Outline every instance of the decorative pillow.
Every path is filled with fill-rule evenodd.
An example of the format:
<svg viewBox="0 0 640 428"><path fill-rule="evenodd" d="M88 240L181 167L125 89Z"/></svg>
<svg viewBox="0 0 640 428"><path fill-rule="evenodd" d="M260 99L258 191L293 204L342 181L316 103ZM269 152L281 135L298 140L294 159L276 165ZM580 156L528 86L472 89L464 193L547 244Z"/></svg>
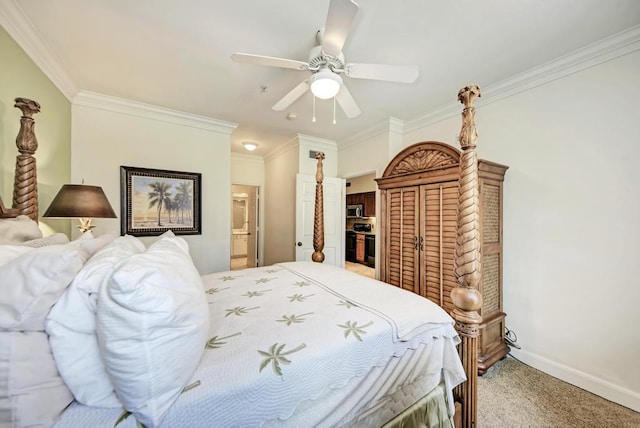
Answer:
<svg viewBox="0 0 640 428"><path fill-rule="evenodd" d="M44 321L50 309L71 282L88 257L82 250L70 244L64 245L55 245L38 248L23 247L29 250L0 267L0 329L16 331L44 331Z"/></svg>
<svg viewBox="0 0 640 428"><path fill-rule="evenodd" d="M73 397L56 370L56 365L50 350L46 333L42 332L32 332L0 331L0 427L51 427L59 414L73 401Z"/></svg>
<svg viewBox="0 0 640 428"><path fill-rule="evenodd" d="M7 219L0 219L0 244L12 244L24 242L42 237L42 233L38 226L38 223L27 216L23 215L20 215L15 218Z"/></svg>
<svg viewBox="0 0 640 428"><path fill-rule="evenodd" d="M145 251L145 245L138 239L131 236L124 236L116 239L96 253L80 270L69 287L51 310L46 320L46 330L50 337L50 344L61 375L77 401L88 406L103 407L123 407L114 392L113 384L109 378L100 354L96 329L96 307L98 292L118 264L127 257Z"/></svg>
<svg viewBox="0 0 640 428"><path fill-rule="evenodd" d="M203 353L208 327L208 306L201 279L189 255L187 242L180 238L168 236L155 242L143 253L131 256L122 262L114 271L108 284L100 290L97 308L97 330L102 356L118 397L126 410L130 411L138 421L148 427L158 426L165 413L177 398L190 379Z"/></svg>

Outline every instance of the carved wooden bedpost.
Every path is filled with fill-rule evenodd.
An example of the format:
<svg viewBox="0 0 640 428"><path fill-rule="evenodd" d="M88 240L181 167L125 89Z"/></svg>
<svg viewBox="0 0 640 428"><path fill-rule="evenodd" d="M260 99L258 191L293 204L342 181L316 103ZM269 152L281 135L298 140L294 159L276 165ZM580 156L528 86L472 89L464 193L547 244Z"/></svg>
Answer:
<svg viewBox="0 0 640 428"><path fill-rule="evenodd" d="M457 329L462 340L459 350L468 380L456 389L456 393L462 401L462 427L475 427L477 414L477 366L479 325L482 319L478 312L482 304L482 296L478 290L481 273L479 213L479 196L476 146L477 134L474 118L476 113L472 103L481 94L478 85L461 88L458 94L459 101L465 105L462 115L463 122L460 137L462 152L460 159L459 198L457 238L454 255L454 267L458 285L450 294L455 308L452 313Z"/></svg>
<svg viewBox="0 0 640 428"><path fill-rule="evenodd" d="M323 252L324 246L324 222L323 199L323 166L322 162L325 157L324 153L318 152L316 155L317 162L316 183L314 218L314 233L313 240L314 252L311 259L315 262L322 263L326 257Z"/></svg>
<svg viewBox="0 0 640 428"><path fill-rule="evenodd" d="M24 98L16 98L14 107L18 108L22 111L21 124L19 132L16 139L17 148L20 153L16 158L13 200L13 209L18 210L20 214L26 215L37 222L38 216L37 189L36 159L32 156L38 148L38 144L37 139L34 133L34 121L32 116L40 111L40 106L37 102Z"/></svg>

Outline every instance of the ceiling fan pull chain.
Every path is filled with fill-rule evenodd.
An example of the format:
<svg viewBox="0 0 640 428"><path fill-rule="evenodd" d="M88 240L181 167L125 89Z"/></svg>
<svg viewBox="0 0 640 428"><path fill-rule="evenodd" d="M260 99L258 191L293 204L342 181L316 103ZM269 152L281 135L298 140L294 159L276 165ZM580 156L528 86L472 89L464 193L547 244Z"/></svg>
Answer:
<svg viewBox="0 0 640 428"><path fill-rule="evenodd" d="M336 100L334 95L333 100L333 123L335 126L336 122Z"/></svg>
<svg viewBox="0 0 640 428"><path fill-rule="evenodd" d="M312 122L315 123L316 121L315 110L316 112L316 98L317 97L313 96L313 113Z"/></svg>

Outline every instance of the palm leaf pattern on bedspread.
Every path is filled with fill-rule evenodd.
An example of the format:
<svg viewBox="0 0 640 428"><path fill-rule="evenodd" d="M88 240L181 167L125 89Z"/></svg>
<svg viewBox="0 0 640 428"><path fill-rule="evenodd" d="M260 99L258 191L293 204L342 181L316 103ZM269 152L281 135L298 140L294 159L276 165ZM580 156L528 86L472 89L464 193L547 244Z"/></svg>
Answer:
<svg viewBox="0 0 640 428"><path fill-rule="evenodd" d="M268 351L257 350L259 354L266 357L260 365L260 373L270 363L275 374L282 377L282 372L279 364L289 364L292 362L285 357L299 351L305 348L307 344L303 343L295 348L285 352L282 351L286 345L284 344L280 345L277 342L270 347Z"/></svg>

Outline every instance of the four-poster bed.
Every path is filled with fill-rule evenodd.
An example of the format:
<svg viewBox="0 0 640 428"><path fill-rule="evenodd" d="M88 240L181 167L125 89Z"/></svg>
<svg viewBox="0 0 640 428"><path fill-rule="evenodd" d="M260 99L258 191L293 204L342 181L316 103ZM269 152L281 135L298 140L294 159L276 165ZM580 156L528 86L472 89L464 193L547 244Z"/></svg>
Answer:
<svg viewBox="0 0 640 428"><path fill-rule="evenodd" d="M166 246L180 246L170 260L184 260L186 242L170 235L161 237L147 249L125 236L103 245L85 264L60 298L44 321L58 369L76 398L55 423L59 426L89 425L106 426L132 424L131 412L138 421L150 426L200 425L279 426L317 425L322 426L405 426L415 423L448 425L453 421L452 387L456 400L456 426L474 427L476 418L478 310L482 302L477 283L479 271L477 173L473 100L480 94L477 85L461 89L459 99L464 104L463 119L458 231L455 263L459 286L453 290L451 298L455 306L450 318L440 307L412 293L333 267L312 263L283 263L267 267L207 275L196 280L190 263L173 281L182 284L188 276L203 287L193 292L206 299L209 312L196 320L210 319L204 354L165 408L149 397L141 403L127 374L136 352L123 353L112 343L146 342L147 338L112 330L108 310L119 311L126 305L116 300L124 288L139 286L124 271L136 276L136 270L155 250L167 261ZM36 145L31 116L39 106L30 100L15 101L24 114L18 144L19 151L13 205L9 210L0 202L0 214L4 219L26 214L37 221L37 196L33 155ZM84 363L74 356L73 364L63 361L65 336L75 323L88 321L69 318L83 311L96 318L87 334L92 341L82 345L105 354L92 360L93 379L106 382L100 396L83 384L73 370ZM75 285L82 273L113 244L129 239L127 253L92 290ZM313 262L324 261L323 247L322 154L318 154ZM94 296L92 309L78 305L73 296ZM412 409L397 408L402 393L412 398ZM263 309L274 309L268 320L251 318ZM136 330L141 325L139 321L121 326L121 330ZM172 269L167 263L154 263L154 269ZM242 355L240 360L230 362L230 355ZM142 278L140 288L146 289L151 286Z"/></svg>

